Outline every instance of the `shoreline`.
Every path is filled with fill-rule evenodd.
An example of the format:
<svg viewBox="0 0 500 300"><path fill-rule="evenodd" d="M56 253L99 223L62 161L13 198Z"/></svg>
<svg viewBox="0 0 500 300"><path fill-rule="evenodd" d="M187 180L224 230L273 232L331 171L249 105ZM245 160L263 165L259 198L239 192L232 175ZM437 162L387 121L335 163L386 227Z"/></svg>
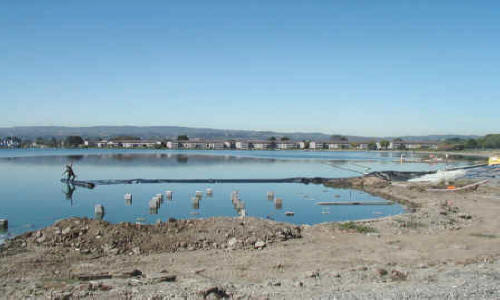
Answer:
<svg viewBox="0 0 500 300"><path fill-rule="evenodd" d="M132 298L146 295L168 298L176 296L198 299L217 291L233 297L251 298L255 297L282 298L341 297L396 298L403 293L417 297L441 297L459 289L463 298L480 296L486 299L498 298L500 291L498 277L500 273L500 237L498 230L500 224L498 199L500 188L499 184L488 184L473 192L432 193L422 190L420 184L400 183L396 185L362 181L362 188L365 192L389 196L400 203L411 203L411 212L394 216L345 223L326 223L300 226L253 219L212 218L201 220L176 220L178 233L170 225L149 225L143 229L129 228L122 224L111 225L88 220L89 231L96 229L102 237L95 240L95 232L89 236L103 246L102 255L82 254L51 242L52 236L47 233L46 241L36 243L38 232L29 238L17 239L18 246L9 246L12 253L6 256L4 251L0 256L0 278L4 283L0 288L0 292L11 297L26 295L71 295L75 297L122 297L129 294ZM144 230L144 237L157 241L138 245L163 245L162 236L187 238L187 244L195 243L179 251L151 251L138 254L133 251L115 254L121 246L107 237L129 230L131 241L141 241L138 234ZM74 279L77 274L95 274L98 272L122 275L88 281ZM76 248L71 240L85 242L87 234L73 236L67 242L70 249ZM144 275L129 276L122 273L136 268ZM66 224L85 221L72 219L60 221ZM281 232L268 240L274 229ZM155 230L165 230L164 235L157 235ZM361 183L352 178L354 188ZM218 247L213 247L211 239L216 239ZM176 279L167 282L168 276L175 275ZM479 273L484 274L480 280L474 275ZM52 232L56 229L52 226L45 229ZM284 234L289 228L292 235ZM70 238L63 234L63 240Z"/></svg>

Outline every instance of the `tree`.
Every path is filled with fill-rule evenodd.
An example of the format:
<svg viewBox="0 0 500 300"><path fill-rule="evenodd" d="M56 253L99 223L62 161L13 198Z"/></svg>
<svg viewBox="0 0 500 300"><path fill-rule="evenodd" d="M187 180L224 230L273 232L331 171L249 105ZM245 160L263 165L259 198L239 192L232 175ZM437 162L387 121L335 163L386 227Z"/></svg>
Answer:
<svg viewBox="0 0 500 300"><path fill-rule="evenodd" d="M332 135L331 138L331 140L347 141L348 141L348 138L344 136L340 135Z"/></svg>
<svg viewBox="0 0 500 300"><path fill-rule="evenodd" d="M368 145L368 149L371 150L377 150L377 145L376 143L372 141L372 143L371 141Z"/></svg>
<svg viewBox="0 0 500 300"><path fill-rule="evenodd" d="M291 139L285 136L281 138L281 141L288 141Z"/></svg>
<svg viewBox="0 0 500 300"><path fill-rule="evenodd" d="M179 135L177 138L177 140L185 141L189 140L189 137L186 135Z"/></svg>
<svg viewBox="0 0 500 300"><path fill-rule="evenodd" d="M481 145L485 148L496 148L496 149L500 148L500 134L489 134L487 135L481 139Z"/></svg>
<svg viewBox="0 0 500 300"><path fill-rule="evenodd" d="M472 149L474 149L478 147L478 141L474 139L468 139L465 144L465 148Z"/></svg>
<svg viewBox="0 0 500 300"><path fill-rule="evenodd" d="M83 144L84 142L83 138L79 136L68 136L65 140L65 145L71 147L76 147Z"/></svg>
<svg viewBox="0 0 500 300"><path fill-rule="evenodd" d="M137 136L123 135L119 135L121 136L116 136L111 139L111 140L115 141L124 140L141 140L141 138Z"/></svg>
<svg viewBox="0 0 500 300"><path fill-rule="evenodd" d="M397 138L392 141L398 142L402 142L404 140L401 138Z"/></svg>
<svg viewBox="0 0 500 300"><path fill-rule="evenodd" d="M272 136L268 139L271 141L276 141L276 137Z"/></svg>
<svg viewBox="0 0 500 300"><path fill-rule="evenodd" d="M390 144L391 143L387 140L381 140L380 143L381 148L385 149L389 149L388 148Z"/></svg>

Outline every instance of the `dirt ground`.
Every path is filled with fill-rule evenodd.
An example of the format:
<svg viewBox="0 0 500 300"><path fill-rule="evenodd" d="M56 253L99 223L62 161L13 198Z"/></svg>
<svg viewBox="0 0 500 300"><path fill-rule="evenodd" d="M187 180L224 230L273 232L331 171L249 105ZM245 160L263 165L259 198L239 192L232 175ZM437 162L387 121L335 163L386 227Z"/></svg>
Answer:
<svg viewBox="0 0 500 300"><path fill-rule="evenodd" d="M2 248L0 256L0 294L4 298L50 298L67 299L90 298L150 299L174 298L189 299L217 298L252 299L378 299L419 299L424 298L447 299L500 299L500 185L495 181L481 186L475 191L453 192L430 192L421 184L383 182L378 179L353 179L353 187L406 204L409 213L387 218L340 224L331 223L300 227L253 218L214 218L202 220L165 220L163 224L151 225L111 224L101 221L85 219L67 219L38 232L27 233L12 240Z"/></svg>

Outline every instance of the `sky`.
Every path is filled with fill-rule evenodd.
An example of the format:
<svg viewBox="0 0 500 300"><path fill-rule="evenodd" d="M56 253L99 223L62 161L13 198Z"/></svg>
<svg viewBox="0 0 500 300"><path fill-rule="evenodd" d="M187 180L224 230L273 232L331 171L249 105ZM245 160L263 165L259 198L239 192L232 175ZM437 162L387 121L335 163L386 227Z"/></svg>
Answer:
<svg viewBox="0 0 500 300"><path fill-rule="evenodd" d="M500 132L500 1L354 1L267 1L173 1L67 1L25 1L0 1L0 127L43 125L79 126L114 125L134 125L141 126L164 125L237 129L316 132L369 136L445 134L483 134Z"/></svg>

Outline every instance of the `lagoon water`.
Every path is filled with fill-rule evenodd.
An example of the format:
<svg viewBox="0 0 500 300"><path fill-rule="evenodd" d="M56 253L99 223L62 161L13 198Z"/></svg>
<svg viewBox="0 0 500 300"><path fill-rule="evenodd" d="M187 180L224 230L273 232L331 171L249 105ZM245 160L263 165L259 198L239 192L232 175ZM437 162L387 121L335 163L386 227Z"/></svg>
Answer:
<svg viewBox="0 0 500 300"><path fill-rule="evenodd" d="M147 178L151 179L212 178L273 178L296 177L347 177L377 170L426 170L443 168L444 164L399 163L400 153L382 152L317 152L295 151L182 151L160 150L104 150L92 149L70 150L57 149L41 150L0 150L0 218L7 218L9 222L8 232L0 233L0 239L27 231L38 229L51 224L56 220L72 216L94 217L94 204L102 204L105 209L104 219L113 223L124 221L132 222L153 223L158 219L177 218L202 218L216 216L238 216L230 197L232 190L238 190L241 200L245 202L247 215L299 224L313 224L330 221L342 221L381 217L403 213L405 209L399 205L339 206L328 207L316 205L319 201L385 201L366 193L354 190L326 188L322 185L282 183L222 184L160 184L100 185L93 189L79 188L73 189L59 180L67 162L72 162L79 180ZM154 195L167 190L173 190L173 199L164 201L157 214L151 214L147 203ZM204 194L197 207L191 200L197 190L205 192L207 188L213 189L213 196ZM273 191L276 196L283 199L282 207L276 207L266 196L267 191ZM124 193L130 193L134 196L130 204L124 200ZM295 216L285 216L284 211L295 211ZM412 154L404 154L410 158Z"/></svg>

